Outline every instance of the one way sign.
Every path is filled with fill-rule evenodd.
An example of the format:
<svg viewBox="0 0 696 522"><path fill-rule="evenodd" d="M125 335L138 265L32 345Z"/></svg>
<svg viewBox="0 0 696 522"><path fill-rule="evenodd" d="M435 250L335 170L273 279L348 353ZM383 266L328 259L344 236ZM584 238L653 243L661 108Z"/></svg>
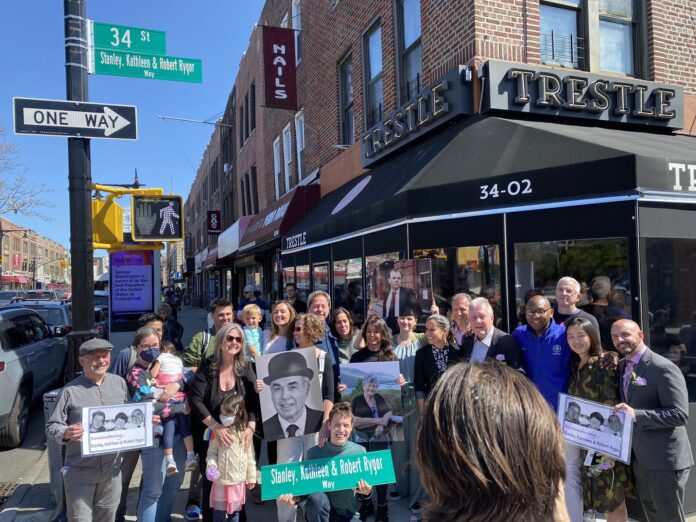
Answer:
<svg viewBox="0 0 696 522"><path fill-rule="evenodd" d="M19 98L15 97L13 101L14 105L14 133L19 134L27 134L84 138L115 139L137 140L137 108L134 106L53 100Z"/></svg>

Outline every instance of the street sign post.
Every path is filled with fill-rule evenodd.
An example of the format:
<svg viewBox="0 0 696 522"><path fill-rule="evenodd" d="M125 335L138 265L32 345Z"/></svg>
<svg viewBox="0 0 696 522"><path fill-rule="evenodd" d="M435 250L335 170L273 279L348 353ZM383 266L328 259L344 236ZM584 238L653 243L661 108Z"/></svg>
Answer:
<svg viewBox="0 0 696 522"><path fill-rule="evenodd" d="M178 241L184 238L184 210L182 198L176 195L147 196L133 195L131 200L132 216L132 226L131 235L133 241Z"/></svg>
<svg viewBox="0 0 696 522"><path fill-rule="evenodd" d="M19 134L27 134L53 136L85 138L137 140L137 108L133 106L58 100L32 99L14 97L13 101L14 111L14 133Z"/></svg>
<svg viewBox="0 0 696 522"><path fill-rule="evenodd" d="M95 74L134 77L139 78L202 83L202 61L198 59L184 58L151 54L122 51L111 51L95 49L92 69Z"/></svg>
<svg viewBox="0 0 696 522"><path fill-rule="evenodd" d="M116 50L147 53L161 55L166 54L166 34L164 31L92 21L90 20L93 43L93 47L97 49Z"/></svg>

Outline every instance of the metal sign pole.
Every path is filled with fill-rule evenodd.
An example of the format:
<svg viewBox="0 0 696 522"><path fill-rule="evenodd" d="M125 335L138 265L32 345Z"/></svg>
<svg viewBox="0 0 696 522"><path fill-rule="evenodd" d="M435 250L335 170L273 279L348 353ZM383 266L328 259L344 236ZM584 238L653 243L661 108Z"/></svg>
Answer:
<svg viewBox="0 0 696 522"><path fill-rule="evenodd" d="M94 325L93 260L91 206L91 173L90 140L81 138L68 138L70 218L72 273L72 283L73 289L72 300L73 330L69 335L67 378L72 379L79 370L77 357L79 345L86 340L95 337ZM88 44L86 12L86 0L64 0L65 26L66 88L68 101L88 101Z"/></svg>

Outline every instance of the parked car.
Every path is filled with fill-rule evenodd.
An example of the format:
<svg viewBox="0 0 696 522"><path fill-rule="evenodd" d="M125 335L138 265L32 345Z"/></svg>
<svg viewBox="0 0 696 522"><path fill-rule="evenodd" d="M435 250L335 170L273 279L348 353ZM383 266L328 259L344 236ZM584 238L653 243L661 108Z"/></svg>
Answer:
<svg viewBox="0 0 696 522"><path fill-rule="evenodd" d="M61 299L57 292L53 290L30 290L25 293L24 299L26 301L60 301Z"/></svg>
<svg viewBox="0 0 696 522"><path fill-rule="evenodd" d="M3 291L0 291L0 306L4 306L13 302L23 299L25 292L18 290L7 290Z"/></svg>
<svg viewBox="0 0 696 522"><path fill-rule="evenodd" d="M6 306L6 308L17 307L29 308L35 310L51 328L61 327L68 333L73 330L72 304L68 302L23 301ZM94 306L94 328L99 338L108 339L109 330L108 325L108 318L101 308Z"/></svg>
<svg viewBox="0 0 696 522"><path fill-rule="evenodd" d="M62 384L66 364L67 346L66 331L59 326L52 330L36 311L22 307L0 309L0 447L9 448L17 447L22 441L26 433L30 407L33 402L40 399L44 393Z"/></svg>
<svg viewBox="0 0 696 522"><path fill-rule="evenodd" d="M108 315L109 307L109 291L102 291L96 290L98 291L94 291L94 306L99 308L103 310Z"/></svg>

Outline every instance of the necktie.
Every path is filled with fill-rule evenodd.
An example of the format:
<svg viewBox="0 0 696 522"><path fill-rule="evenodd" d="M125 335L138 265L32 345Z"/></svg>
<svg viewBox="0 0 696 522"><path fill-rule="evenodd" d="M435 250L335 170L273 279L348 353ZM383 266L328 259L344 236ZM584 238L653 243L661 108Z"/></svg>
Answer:
<svg viewBox="0 0 696 522"><path fill-rule="evenodd" d="M623 382L624 398L627 399L629 385L632 379L632 374L635 367L635 363L631 360L627 361L623 377Z"/></svg>
<svg viewBox="0 0 696 522"><path fill-rule="evenodd" d="M286 431L288 435L288 439L294 437L299 428L296 424L292 424L287 427Z"/></svg>
<svg viewBox="0 0 696 522"><path fill-rule="evenodd" d="M389 317L395 317L396 297L396 292L392 290L391 295L391 300L389 312Z"/></svg>

